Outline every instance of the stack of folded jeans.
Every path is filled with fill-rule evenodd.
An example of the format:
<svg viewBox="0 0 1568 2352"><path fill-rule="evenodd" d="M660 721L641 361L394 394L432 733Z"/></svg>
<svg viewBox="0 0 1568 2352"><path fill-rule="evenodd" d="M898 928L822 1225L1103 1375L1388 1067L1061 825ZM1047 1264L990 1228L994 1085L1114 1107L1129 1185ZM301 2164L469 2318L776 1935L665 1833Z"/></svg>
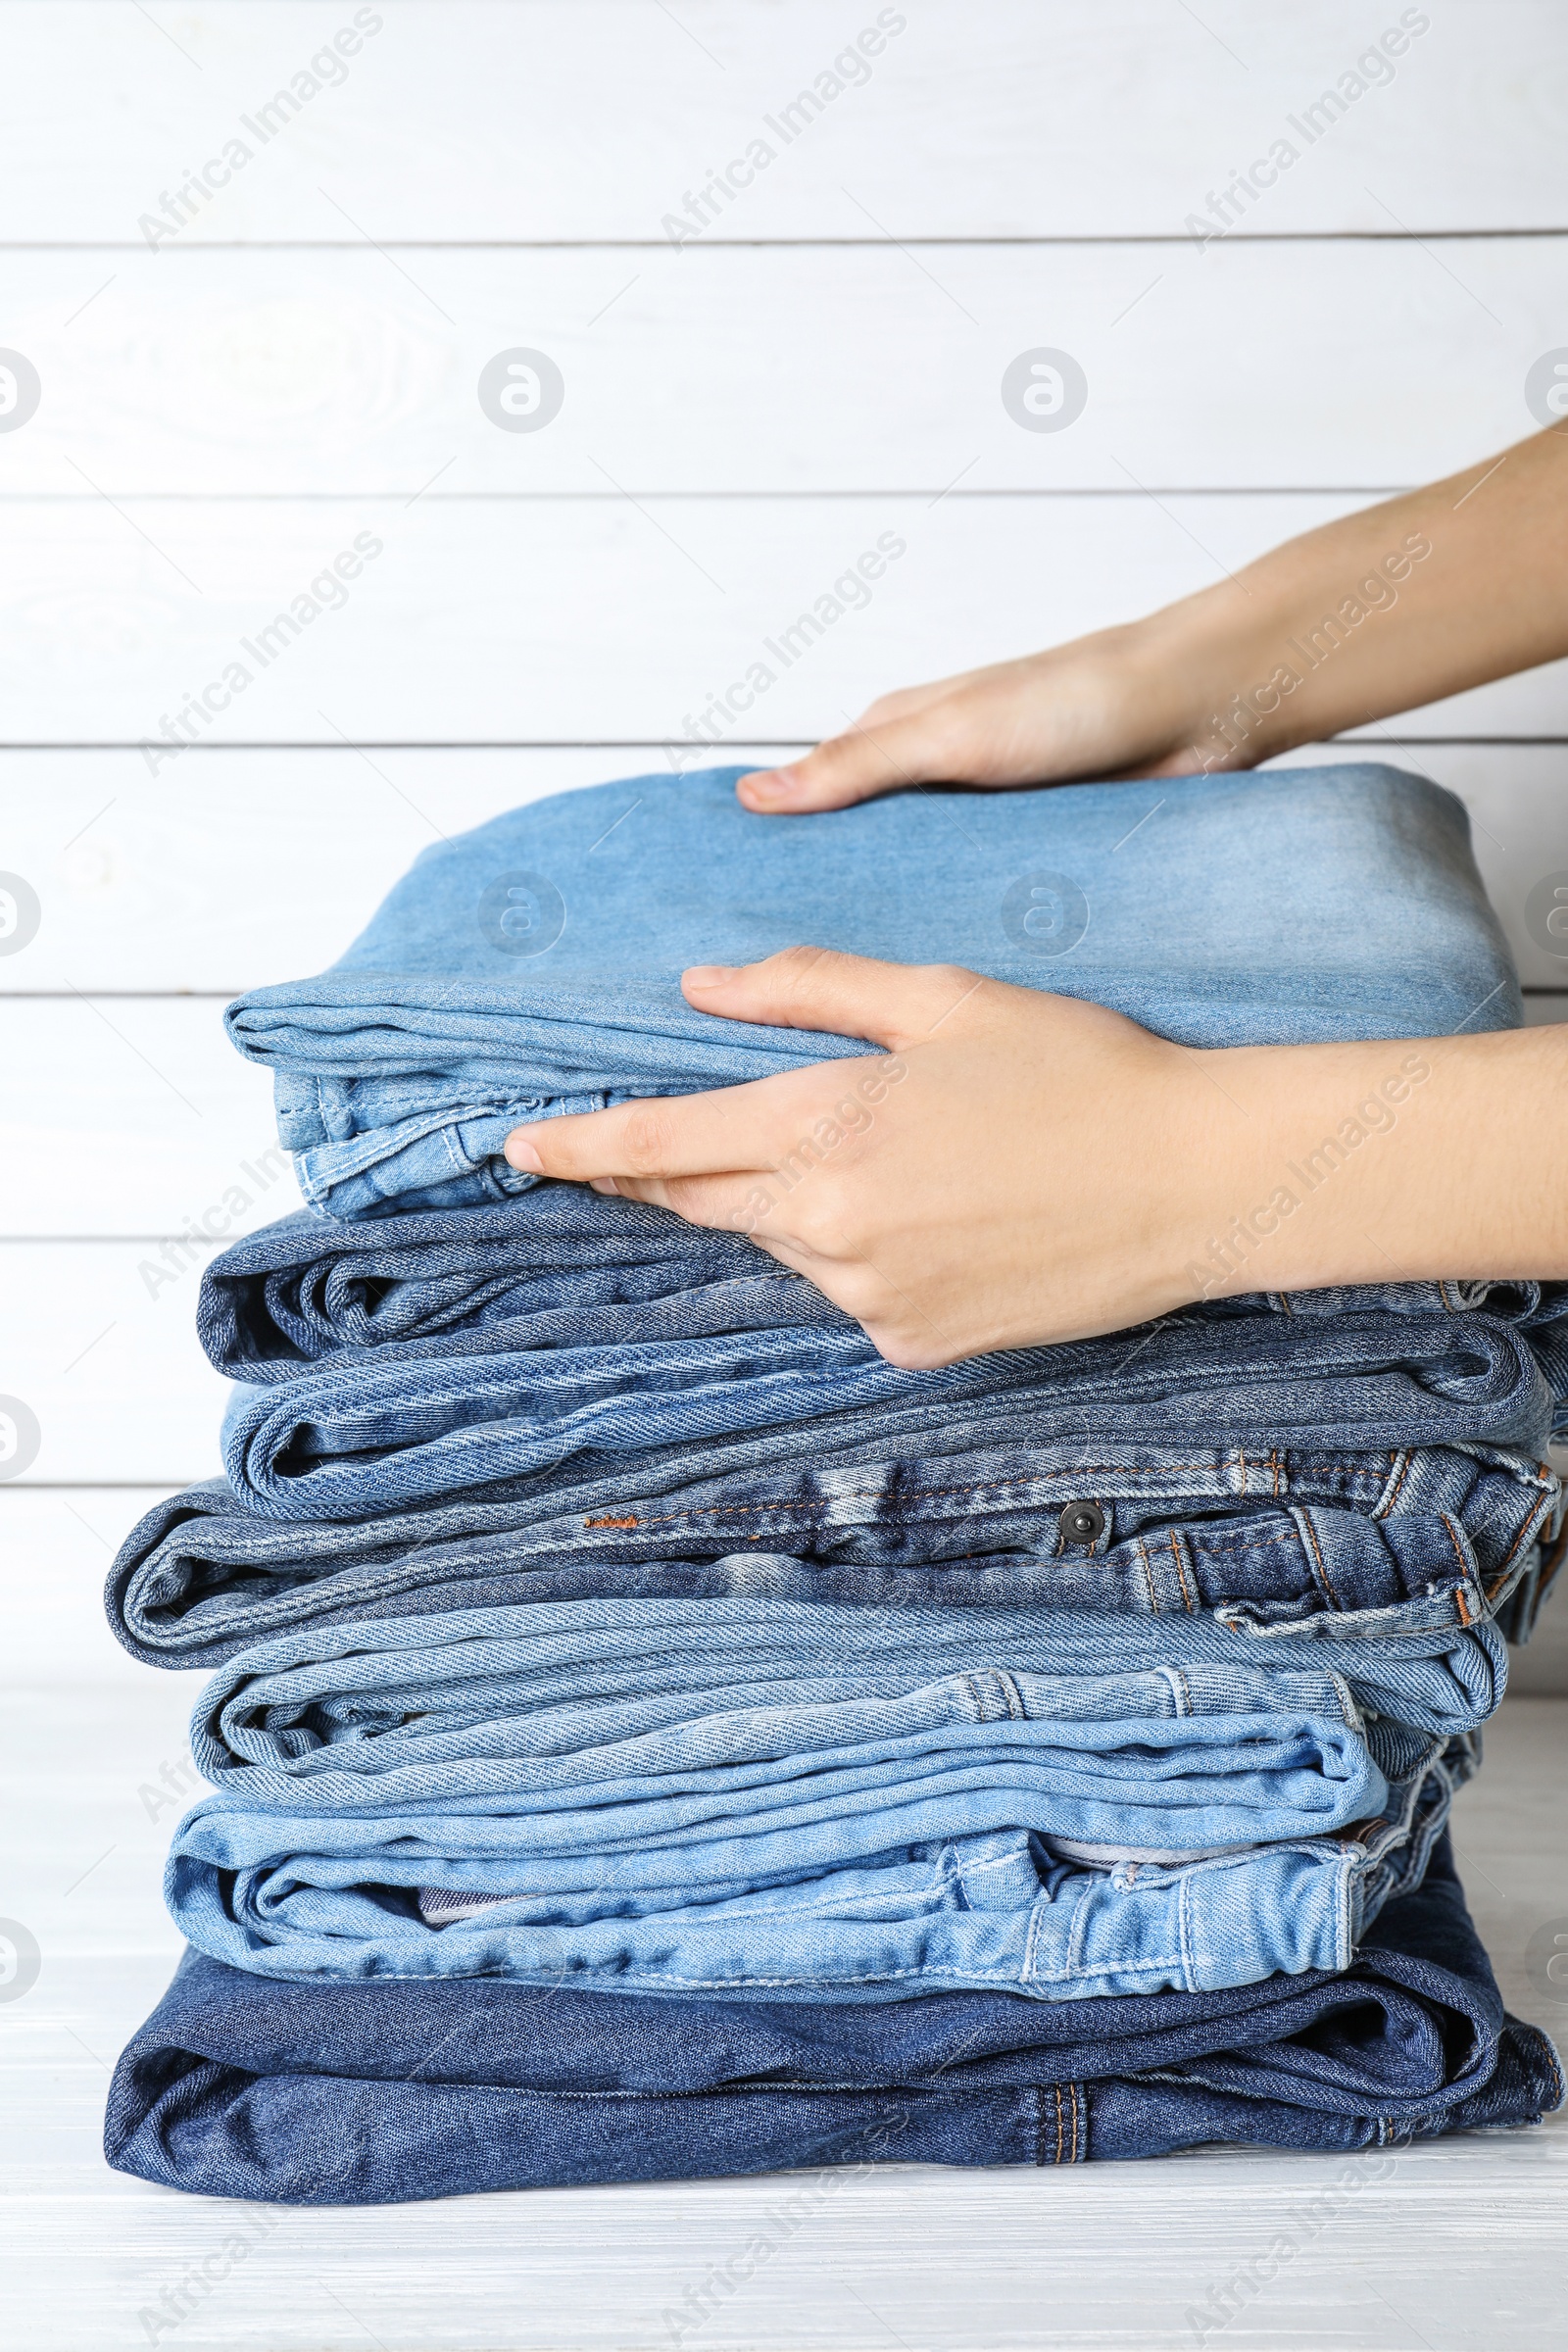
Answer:
<svg viewBox="0 0 1568 2352"><path fill-rule="evenodd" d="M149 1512L114 1564L107 1604L120 1639L153 1664L217 1668L195 1712L192 1756L213 1787L175 1831L166 1893L192 1950L116 2072L107 2145L124 2170L214 2193L344 2203L498 2186L739 2172L836 2160L1065 2163L1232 2139L1330 2149L1539 2118L1563 2092L1550 2043L1503 2013L1449 1861L1445 1822L1557 1563L1561 1507L1544 1449L1568 1377L1568 1289L1468 1281L1206 1301L1139 1331L913 1372L887 1365L848 1317L744 1239L512 1170L501 1146L525 1121L841 1057L877 1072L860 1041L707 1019L678 995L683 963L746 961L802 938L1093 998L1190 1044L1424 1036L1516 1021L1517 987L1449 796L1386 768L1163 781L1134 850L1135 787L901 796L801 823L749 817L726 771L565 794L426 853L332 972L239 999L227 1017L240 1051L273 1068L280 1127L311 1207L225 1250L202 1284L200 1338L234 1385L218 1480ZM1318 1181L1396 1115L1397 1085L1342 1123ZM1390 1074L1425 1072L1409 1044L1391 1044Z"/></svg>

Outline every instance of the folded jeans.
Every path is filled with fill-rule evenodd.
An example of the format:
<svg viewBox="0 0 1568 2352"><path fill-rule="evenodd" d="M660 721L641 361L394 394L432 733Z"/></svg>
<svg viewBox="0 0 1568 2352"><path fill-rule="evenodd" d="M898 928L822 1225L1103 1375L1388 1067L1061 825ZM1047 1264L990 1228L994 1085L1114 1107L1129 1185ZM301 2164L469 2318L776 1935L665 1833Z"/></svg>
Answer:
<svg viewBox="0 0 1568 2352"><path fill-rule="evenodd" d="M1011 1437L1083 1435L1088 1442L1208 1442L1219 1427L1236 1446L1376 1446L1494 1444L1544 1451L1554 1402L1525 1337L1513 1326L1479 1311L1463 1316L1381 1313L1317 1317L1296 1324L1271 1316L1170 1321L1132 1342L1125 1333L1048 1348L1005 1350L924 1371L889 1365L858 1329L728 1334L668 1342L448 1357L351 1358L277 1386L233 1386L221 1435L224 1466L237 1494L264 1516L349 1519L552 1472L589 1452L630 1458L681 1445L700 1475L702 1445L737 1435L792 1429L797 1452L815 1449L820 1437L883 1438L891 1452L978 1399Z"/></svg>
<svg viewBox="0 0 1568 2352"><path fill-rule="evenodd" d="M882 1442L819 1446L781 1463L763 1440L642 1458L635 1476L588 1457L576 1485L555 1482L498 1502L468 1495L360 1523L267 1520L245 1508L222 1481L157 1502L126 1540L109 1574L105 1599L111 1626L133 1653L153 1663L213 1664L276 1632L357 1618L600 1597L813 1597L856 1604L1051 1607L1164 1617L1241 1603L1260 1625L1413 1607L1424 1625L1474 1625L1541 1590L1556 1552L1541 1555L1560 1517L1557 1479L1543 1464L1495 1448L1393 1448L1385 1452L1070 1443L974 1444L976 1415L961 1411L925 1442L942 1450L890 1455Z"/></svg>
<svg viewBox="0 0 1568 2352"><path fill-rule="evenodd" d="M806 1063L865 1054L861 1041L701 1016L680 996L678 970L698 960L741 964L801 940L903 961L947 963L1106 1004L1193 1046L1414 1036L1518 1024L1518 982L1472 859L1462 806L1426 780L1374 764L1160 780L1132 840L1127 784L997 793L905 792L788 825L742 810L732 792L738 768L631 779L538 801L424 853L336 965L322 976L245 993L226 1015L235 1046L273 1071L281 1133L311 1205L353 1216L408 1205L470 1205L528 1188L502 1155L507 1131L521 1121L623 1099L741 1082Z"/></svg>
<svg viewBox="0 0 1568 2352"><path fill-rule="evenodd" d="M500 1975L515 1981L667 1993L903 2000L914 1992L1005 1985L1047 2000L1243 1984L1276 1973L1348 1966L1362 1933L1390 1894L1417 1883L1456 1789L1478 1761L1477 1736L1465 1734L1393 1792L1382 1815L1331 1837L1297 1838L1177 1864L1125 1861L1099 1868L1052 1856L1048 1841L1019 1827L951 1837L941 1825L962 1815L974 1777L942 1766L868 1816L862 1789L851 1786L825 1808L805 1807L772 1851L784 1875L766 1876L767 1842L709 1836L707 1822L641 1848L613 1846L592 1821L460 1804L383 1814L264 1810L222 1790L196 1803L175 1832L164 1887L171 1912L187 1940L214 1957L267 1974L297 1978ZM504 1904L439 1927L421 1909L420 1892L506 1896ZM1006 1791L1014 1821L1031 1811L1035 1792L1017 1784ZM993 1821L1010 1810L993 1773ZM889 1846L866 1851L872 1818Z"/></svg>
<svg viewBox="0 0 1568 2352"><path fill-rule="evenodd" d="M298 1211L248 1235L209 1261L196 1302L198 1335L215 1369L255 1386L287 1381L338 1359L393 1361L403 1349L429 1358L707 1337L732 1330L855 1329L854 1322L801 1276L778 1265L743 1235L696 1226L664 1209L568 1184L541 1183L525 1197L480 1207L411 1212L358 1221ZM1381 1284L1287 1294L1261 1293L1206 1301L1177 1320L1289 1317L1292 1322L1354 1312L1463 1316L1479 1311L1523 1330L1559 1390L1556 1332L1568 1317L1568 1283L1472 1281Z"/></svg>
<svg viewBox="0 0 1568 2352"><path fill-rule="evenodd" d="M1465 1908L1445 1837L1419 1887L1391 1897L1347 1971L1270 1978L1248 1987L1051 2004L992 1990L876 2004L674 1999L471 1979L284 1983L187 1950L169 1991L121 2056L109 2094L104 2149L115 2168L196 2193L308 2204L370 2203L514 2187L731 2175L849 2161L1050 2164L1149 2155L1218 2139L1307 2149L1376 2148L1447 2131L1531 2123L1562 2101L1562 2076L1546 2036L1508 2018Z"/></svg>
<svg viewBox="0 0 1568 2352"><path fill-rule="evenodd" d="M1112 1642L1095 1666L1060 1672L1076 1645L1058 1642L1050 1618L740 1606L733 1626L715 1609L631 1605L459 1614L361 1627L241 1654L204 1691L192 1728L192 1758L207 1777L247 1804L299 1814L527 1812L540 1862L581 1855L650 1857L652 1881L704 1900L721 1876L739 1894L921 1839L1022 1825L1072 1848L1161 1859L1341 1830L1383 1810L1390 1774L1405 1779L1443 1745L1448 1730L1363 1719L1348 1682L1309 1651L1278 1662L1245 1642L1215 1660L1124 1664ZM687 1870L679 1855L697 1841L705 1859Z"/></svg>

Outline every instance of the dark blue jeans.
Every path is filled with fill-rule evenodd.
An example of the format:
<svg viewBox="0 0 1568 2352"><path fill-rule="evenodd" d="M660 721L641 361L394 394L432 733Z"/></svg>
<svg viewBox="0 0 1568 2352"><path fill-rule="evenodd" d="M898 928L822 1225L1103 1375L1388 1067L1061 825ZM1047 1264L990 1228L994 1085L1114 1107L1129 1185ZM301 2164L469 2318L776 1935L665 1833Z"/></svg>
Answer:
<svg viewBox="0 0 1568 2352"><path fill-rule="evenodd" d="M469 1496L357 1523L276 1522L245 1510L221 1480L155 1504L125 1541L107 1580L106 1606L114 1632L141 1659L173 1666L220 1664L245 1645L311 1623L601 1597L770 1595L850 1602L1184 1613L1233 1606L1269 1625L1421 1605L1424 1622L1470 1626L1489 1616L1520 1638L1554 1564L1555 1480L1527 1457L1487 1447L1321 1450L1244 1446L1012 1440L985 1414L963 1413L892 1453L879 1438L802 1446L798 1431L772 1432L695 1449L673 1446L627 1463L586 1462L575 1478L526 1482L502 1498Z"/></svg>
<svg viewBox="0 0 1568 2352"><path fill-rule="evenodd" d="M1443 1839L1420 1888L1391 1901L1348 1973L1275 1978L1240 1990L1053 2004L1002 1993L934 1995L881 2006L682 2001L511 1985L483 1980L301 1985L258 1977L188 1952L167 1995L122 2055L110 2090L104 2147L113 2167L193 2192L305 2204L367 2204L501 2188L734 2175L837 2163L1053 2164L1157 2154L1217 2140L1343 2151L1467 2129L1532 2124L1563 2099L1562 2072L1544 2034L1506 2016Z"/></svg>

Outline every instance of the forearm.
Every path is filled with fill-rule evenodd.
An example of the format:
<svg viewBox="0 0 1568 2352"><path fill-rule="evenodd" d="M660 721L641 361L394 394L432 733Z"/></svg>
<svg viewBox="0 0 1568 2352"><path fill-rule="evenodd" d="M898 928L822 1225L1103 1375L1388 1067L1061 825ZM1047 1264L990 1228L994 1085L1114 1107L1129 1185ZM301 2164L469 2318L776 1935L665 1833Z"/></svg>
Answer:
<svg viewBox="0 0 1568 2352"><path fill-rule="evenodd" d="M1220 584L1154 614L1129 632L1138 664L1181 696L1183 743L1165 768L1236 767L1568 654L1568 434L1553 429L1458 474L1291 540Z"/></svg>
<svg viewBox="0 0 1568 2352"><path fill-rule="evenodd" d="M1175 1250L1186 1262L1171 1269L1175 1291L1186 1297L1423 1279L1568 1277L1568 1026L1454 1038L1292 1048L1235 1049L1188 1055L1178 1146L1187 1161Z"/></svg>

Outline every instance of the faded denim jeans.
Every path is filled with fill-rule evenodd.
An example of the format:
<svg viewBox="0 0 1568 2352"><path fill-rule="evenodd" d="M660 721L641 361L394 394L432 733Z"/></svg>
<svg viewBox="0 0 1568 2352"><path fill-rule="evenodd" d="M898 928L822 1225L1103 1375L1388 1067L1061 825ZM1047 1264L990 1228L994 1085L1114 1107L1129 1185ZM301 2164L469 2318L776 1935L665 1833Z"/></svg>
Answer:
<svg viewBox="0 0 1568 2352"><path fill-rule="evenodd" d="M1315 1969L1346 1969L1386 1899L1418 1884L1456 1788L1477 1762L1471 1734L1393 1791L1383 1814L1335 1836L1254 1846L1182 1863L1124 1861L1102 1865L1053 1857L1048 1841L1023 1829L934 1838L736 1893L724 1841L691 1839L670 1853L541 1855L538 1822L528 1813L281 1814L257 1809L221 1792L199 1802L175 1833L164 1887L173 1920L192 1945L233 1965L293 1980L497 1976L517 1983L715 1998L899 2001L929 1991L1011 1989L1045 2001L1076 2001L1113 1994L1209 1990ZM816 1843L828 1851L836 1824L824 1823ZM477 1906L461 1899L500 1892L506 1899Z"/></svg>
<svg viewBox="0 0 1568 2352"><path fill-rule="evenodd" d="M587 1603L325 1628L239 1655L198 1704L192 1752L221 1787L177 1831L167 1888L181 1929L214 1956L279 1973L550 1973L647 1989L863 1986L867 1997L991 1980L1039 1984L1046 1997L1248 1981L1250 1974L1324 1965L1436 1832L1503 1681L1503 1646L1494 1629L1270 1640L1208 1621L837 1609L813 1603ZM424 1891L456 1904L502 1901L433 1931Z"/></svg>

